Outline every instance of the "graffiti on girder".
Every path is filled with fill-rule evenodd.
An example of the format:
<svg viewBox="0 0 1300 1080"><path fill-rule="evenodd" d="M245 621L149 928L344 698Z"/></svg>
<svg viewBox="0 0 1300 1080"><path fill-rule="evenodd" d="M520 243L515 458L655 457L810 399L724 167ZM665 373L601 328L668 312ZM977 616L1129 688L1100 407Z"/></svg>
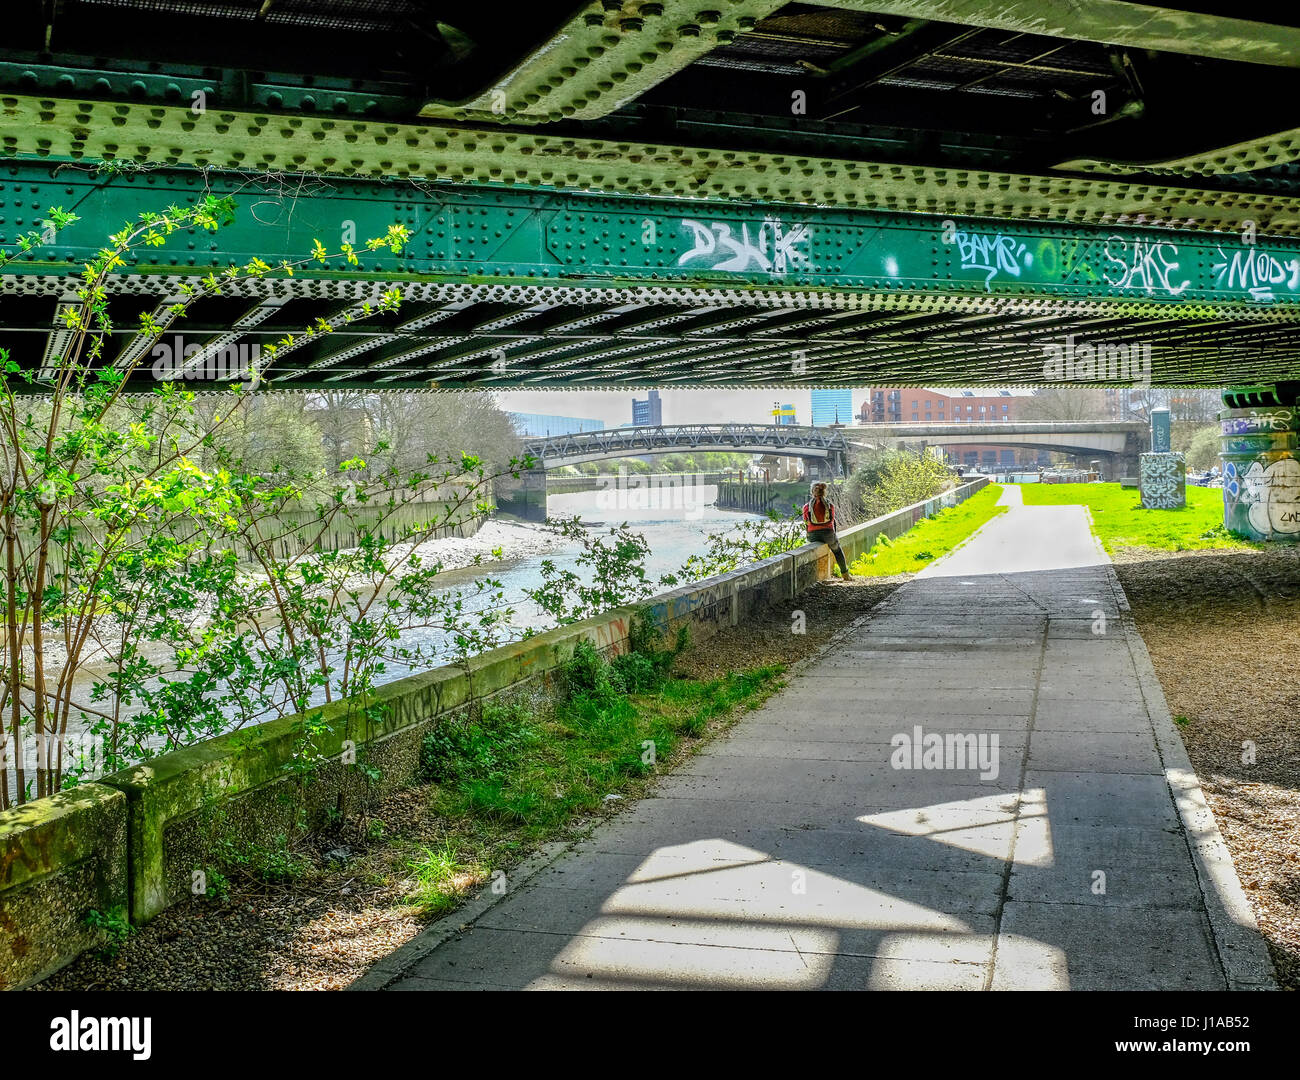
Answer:
<svg viewBox="0 0 1300 1080"><path fill-rule="evenodd" d="M1177 245L1167 241L1154 241L1136 238L1126 239L1117 235L1107 237L1103 253L1108 265L1103 271L1106 282L1115 288L1140 290L1149 295L1164 294L1177 297L1190 286L1191 282L1181 274Z"/></svg>
<svg viewBox="0 0 1300 1080"><path fill-rule="evenodd" d="M1244 289L1257 301L1271 301L1277 298L1275 289L1282 287L1294 293L1300 285L1300 258L1291 258L1284 261L1276 256L1250 246L1234 251L1230 257L1220 246L1217 250L1221 261L1212 265L1216 288L1225 291Z"/></svg>
<svg viewBox="0 0 1300 1080"><path fill-rule="evenodd" d="M802 223L788 226L778 217L768 215L756 228L752 236L749 223L741 223L739 235L734 232L732 224L724 222L702 222L689 219L682 221L682 230L690 236L693 246L678 259L678 266L702 262L709 270L730 271L758 270L774 274L784 274L797 265L807 265L809 261L807 246L810 237L808 227Z"/></svg>

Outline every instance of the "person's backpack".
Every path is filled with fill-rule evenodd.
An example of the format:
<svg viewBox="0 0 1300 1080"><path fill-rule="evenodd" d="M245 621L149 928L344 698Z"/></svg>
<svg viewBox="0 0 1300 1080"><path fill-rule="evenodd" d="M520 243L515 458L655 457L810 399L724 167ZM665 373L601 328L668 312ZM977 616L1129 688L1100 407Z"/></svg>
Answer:
<svg viewBox="0 0 1300 1080"><path fill-rule="evenodd" d="M803 507L803 515L808 530L834 529L834 507L829 501L819 497L812 500Z"/></svg>

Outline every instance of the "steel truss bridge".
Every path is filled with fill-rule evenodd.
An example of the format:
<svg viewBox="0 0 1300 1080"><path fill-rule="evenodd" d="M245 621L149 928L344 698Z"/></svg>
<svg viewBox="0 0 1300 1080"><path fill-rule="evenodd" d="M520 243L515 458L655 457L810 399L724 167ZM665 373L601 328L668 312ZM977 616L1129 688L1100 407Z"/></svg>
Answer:
<svg viewBox="0 0 1300 1080"><path fill-rule="evenodd" d="M68 346L76 269L128 220L214 192L236 198L236 222L217 232L181 232L114 272L107 307L117 329L105 354L137 390L152 387L155 340L138 329L149 315L204 369L221 354L253 358L272 387L410 389L651 386L1117 385L1148 378L1153 385L1275 385L1300 379L1300 27L1278 11L1187 10L1110 0L1065 4L1036 0L846 0L787 6L776 0L613 0L503 12L488 4L438 16L421 0L233 0L209 7L184 0L45 0L9 13L0 58L0 250L8 253L57 206L81 218L0 269L0 346L37 378ZM167 312L187 282L255 257L273 263L382 233L395 222L413 233L403 253L363 254L355 266L234 279L168 326ZM260 347L321 320L336 328L262 362ZM362 307L396 284L405 297L398 313L361 319Z"/></svg>
<svg viewBox="0 0 1300 1080"><path fill-rule="evenodd" d="M842 430L793 425L715 424L637 426L528 439L523 441L522 452L535 458L543 470L592 461L703 450L805 458L821 458L841 462L849 447Z"/></svg>

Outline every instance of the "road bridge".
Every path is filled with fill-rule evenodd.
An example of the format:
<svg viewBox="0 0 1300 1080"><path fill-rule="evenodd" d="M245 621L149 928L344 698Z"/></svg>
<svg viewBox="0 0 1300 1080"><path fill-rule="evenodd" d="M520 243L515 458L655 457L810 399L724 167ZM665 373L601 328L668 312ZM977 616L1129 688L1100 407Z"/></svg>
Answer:
<svg viewBox="0 0 1300 1080"><path fill-rule="evenodd" d="M1136 475L1138 454L1150 448L1149 425L1140 421L1097 421L1093 422L1045 422L885 424L858 425L848 430L846 437L850 445L867 446L896 445L900 443L918 443L941 446L995 446L1032 449L1102 458L1110 467L1108 471L1116 475Z"/></svg>

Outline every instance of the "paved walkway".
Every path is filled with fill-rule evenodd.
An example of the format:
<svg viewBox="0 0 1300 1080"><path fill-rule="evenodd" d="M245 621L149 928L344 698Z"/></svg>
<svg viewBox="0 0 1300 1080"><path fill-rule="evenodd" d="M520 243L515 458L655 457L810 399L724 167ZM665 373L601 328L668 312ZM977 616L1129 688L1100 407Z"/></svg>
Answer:
<svg viewBox="0 0 1300 1080"><path fill-rule="evenodd" d="M384 961L359 984L405 990L478 988L1163 989L1268 986L1268 966L1228 859L1170 721L1112 570L1091 536L1082 507L1019 507L1019 489L1007 489L1012 508L960 549L904 586L739 727L663 781L655 792L492 902L455 916ZM897 737L972 736L997 758L994 768L893 768ZM936 762L919 751L907 764Z"/></svg>

